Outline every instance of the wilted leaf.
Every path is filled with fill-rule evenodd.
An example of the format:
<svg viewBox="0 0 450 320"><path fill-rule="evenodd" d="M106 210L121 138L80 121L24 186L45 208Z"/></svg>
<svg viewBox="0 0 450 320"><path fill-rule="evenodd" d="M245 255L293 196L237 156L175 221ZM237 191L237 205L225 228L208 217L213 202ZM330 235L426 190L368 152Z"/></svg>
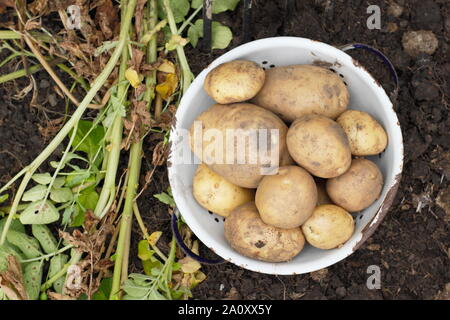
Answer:
<svg viewBox="0 0 450 320"><path fill-rule="evenodd" d="M176 69L174 64L171 61L164 59L161 64L157 67L157 70L165 73L174 74L176 73Z"/></svg>
<svg viewBox="0 0 450 320"><path fill-rule="evenodd" d="M166 75L165 80L164 82L157 85L155 89L157 93L159 93L161 97L165 100L168 100L170 96L174 93L178 86L178 78L176 74L172 73Z"/></svg>
<svg viewBox="0 0 450 320"><path fill-rule="evenodd" d="M182 259L177 262L180 263L181 267L181 270L185 273L193 273L197 271L201 268L201 264L197 261L189 257L186 257Z"/></svg>
<svg viewBox="0 0 450 320"><path fill-rule="evenodd" d="M16 257L10 254L7 258L7 263L8 265L7 270L0 273L0 291L3 291L7 295L10 300L27 300L28 296L25 288L21 266Z"/></svg>
<svg viewBox="0 0 450 320"><path fill-rule="evenodd" d="M153 29L144 34L142 38L141 39L141 43L146 44L153 38L153 36L163 28L166 26L167 22L167 20L163 19L165 20L160 21Z"/></svg>
<svg viewBox="0 0 450 320"><path fill-rule="evenodd" d="M178 47L180 46L182 47L186 45L189 41L186 39L177 34L173 34L169 40L165 45L166 50L170 51L174 50Z"/></svg>
<svg viewBox="0 0 450 320"><path fill-rule="evenodd" d="M96 19L101 30L106 39L112 38L116 33L119 21L118 12L116 7L111 0L103 0L96 10Z"/></svg>
<svg viewBox="0 0 450 320"><path fill-rule="evenodd" d="M25 202L31 201L35 201L42 200L45 196L47 191L47 187L43 185L36 185L27 191L23 194L22 201L27 201Z"/></svg>
<svg viewBox="0 0 450 320"><path fill-rule="evenodd" d="M141 79L137 71L130 67L126 70L125 75L126 78L134 88L138 88L141 83Z"/></svg>
<svg viewBox="0 0 450 320"><path fill-rule="evenodd" d="M4 13L6 9L7 8L9 7L14 8L15 6L15 0L0 0L0 14Z"/></svg>
<svg viewBox="0 0 450 320"><path fill-rule="evenodd" d="M43 202L44 201L37 201L39 202L34 202L29 205L20 215L20 221L24 224L48 224L57 221L59 218L59 212L51 202L47 201Z"/></svg>
<svg viewBox="0 0 450 320"><path fill-rule="evenodd" d="M162 232L160 231L155 231L157 232L153 232L148 238L149 239L147 239L151 246L152 244L152 246L156 245L156 244L160 238L162 234Z"/></svg>
<svg viewBox="0 0 450 320"><path fill-rule="evenodd" d="M197 271L191 275L190 282L190 287L191 289L195 288L198 284L202 282L206 279L206 275L202 272L201 271Z"/></svg>

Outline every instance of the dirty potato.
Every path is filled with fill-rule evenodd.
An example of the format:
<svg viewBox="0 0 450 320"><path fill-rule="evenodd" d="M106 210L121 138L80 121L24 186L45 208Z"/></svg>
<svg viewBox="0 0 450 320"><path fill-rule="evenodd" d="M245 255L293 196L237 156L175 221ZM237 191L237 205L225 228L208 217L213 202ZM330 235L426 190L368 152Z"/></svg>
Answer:
<svg viewBox="0 0 450 320"><path fill-rule="evenodd" d="M356 110L347 110L338 117L337 123L341 125L345 132L348 138L352 155L361 156L375 155L381 153L386 148L388 140L387 135L383 127L368 113Z"/></svg>
<svg viewBox="0 0 450 320"><path fill-rule="evenodd" d="M286 229L277 228L266 224L262 221L260 217L254 202L250 202L239 207L232 211L225 221L224 225L225 237L233 249L245 256L256 259L269 262L282 262L291 260L303 249L305 240L300 228Z"/></svg>
<svg viewBox="0 0 450 320"><path fill-rule="evenodd" d="M224 63L211 70L206 77L204 84L204 88L208 95L214 99L217 103L226 104L245 101L254 97L263 86L265 79L265 74L264 69L254 62L245 60L237 60L225 63Z"/></svg>
<svg viewBox="0 0 450 320"><path fill-rule="evenodd" d="M268 109L279 115L285 120L291 122L300 117L309 114L319 114L334 119L340 115L346 109L349 102L349 93L342 79L336 74L326 68L310 65L292 65L288 66L277 67L266 70L266 78L263 87L251 101L260 106Z"/></svg>
<svg viewBox="0 0 450 320"><path fill-rule="evenodd" d="M246 188L256 188L264 175L272 172L280 166L291 164L292 160L287 150L286 141L287 126L273 113L265 109L249 103L235 103L237 104L224 105L216 104L201 114L192 125L190 129L190 146L195 155L212 170L235 185Z"/></svg>
<svg viewBox="0 0 450 320"><path fill-rule="evenodd" d="M197 169L193 181L193 194L198 203L203 207L212 212L225 217L235 208L241 205L254 200L255 195L255 191L251 189L247 189L237 186L226 180L212 171L205 164L200 164Z"/></svg>
<svg viewBox="0 0 450 320"><path fill-rule="evenodd" d="M317 189L313 177L305 170L297 166L286 166L280 168L277 174L265 176L260 183L257 189L255 202L263 222L272 226L285 229L289 229L298 227L306 221L312 213L317 203Z"/></svg>
<svg viewBox="0 0 450 320"><path fill-rule="evenodd" d="M351 153L348 140L341 126L334 121L324 116L316 115L306 115L296 120L291 126L287 134L287 144L289 152L293 159L301 166L317 177L326 178L330 178L338 176L344 173L349 167L351 163Z"/></svg>
<svg viewBox="0 0 450 320"><path fill-rule="evenodd" d="M350 169L341 176L327 180L327 192L333 202L350 212L355 212L360 211L370 206L380 195L383 185L383 177L381 172L376 164L369 160L361 158L359 159L354 159L351 164Z"/></svg>
<svg viewBox="0 0 450 320"><path fill-rule="evenodd" d="M301 227L307 242L313 246L320 249L331 249L339 247L343 244L353 235L354 229L354 221L352 216L347 211L336 205L327 204L325 205L321 205L316 208L311 216Z"/></svg>

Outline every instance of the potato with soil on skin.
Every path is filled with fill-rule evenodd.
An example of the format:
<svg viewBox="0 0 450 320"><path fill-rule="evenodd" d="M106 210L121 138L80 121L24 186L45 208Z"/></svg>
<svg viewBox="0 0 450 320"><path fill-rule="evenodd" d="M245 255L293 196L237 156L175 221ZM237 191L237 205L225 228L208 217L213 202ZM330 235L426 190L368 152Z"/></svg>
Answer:
<svg viewBox="0 0 450 320"><path fill-rule="evenodd" d="M255 191L251 189L247 189L237 186L226 180L212 171L204 164L200 164L197 169L193 181L193 193L194 197L201 206L212 212L225 217L235 208L241 205L254 200L255 195Z"/></svg>
<svg viewBox="0 0 450 320"><path fill-rule="evenodd" d="M314 175L323 178L330 178L338 176L346 172L351 163L351 152L348 140L341 126L334 121L324 116L316 115L306 115L296 120L289 129L287 135L287 144L289 152L294 161Z"/></svg>
<svg viewBox="0 0 450 320"><path fill-rule="evenodd" d="M327 192L333 202L350 212L355 212L360 211L370 206L380 195L383 185L383 177L381 172L376 164L369 160L361 158L359 159L354 159L348 171L341 176L327 180Z"/></svg>
<svg viewBox="0 0 450 320"><path fill-rule="evenodd" d="M313 177L305 170L297 166L286 166L280 168L277 174L265 176L260 183L257 189L255 202L263 222L272 226L285 229L290 229L298 227L306 221L312 213L317 203L317 190Z"/></svg>
<svg viewBox="0 0 450 320"><path fill-rule="evenodd" d="M197 157L216 173L232 183L245 188L256 188L266 172L274 171L279 166L292 164L292 160L287 150L286 141L287 126L272 112L252 104L243 103L226 105L215 104L196 118L191 127L189 136L191 149ZM258 143L264 136L259 129L264 129L267 134L266 139L268 143ZM241 146L245 150L238 150Z"/></svg>
<svg viewBox="0 0 450 320"><path fill-rule="evenodd" d="M265 74L264 69L254 62L245 60L237 60L225 63L224 63L211 70L206 77L204 84L204 88L208 95L214 99L217 103L226 104L246 101L254 97L263 86L265 79Z"/></svg>
<svg viewBox="0 0 450 320"><path fill-rule="evenodd" d="M260 217L254 202L250 202L235 209L231 213L226 219L224 225L225 237L233 249L245 256L256 259L269 262L282 262L291 260L303 249L305 240L300 228L286 229L277 228L266 224L262 221Z"/></svg>
<svg viewBox="0 0 450 320"><path fill-rule="evenodd" d="M348 110L341 114L336 121L344 130L348 138L352 155L361 156L375 155L383 152L387 145L388 140L387 135L383 127L368 113L356 110Z"/></svg>
<svg viewBox="0 0 450 320"><path fill-rule="evenodd" d="M334 119L340 115L346 109L349 102L349 93L342 79L336 74L326 68L310 65L291 65L289 66L277 67L266 70L266 79L262 88L251 102L268 109L279 115L285 120L291 122L300 117L309 114L319 114Z"/></svg>
<svg viewBox="0 0 450 320"><path fill-rule="evenodd" d="M345 243L353 235L354 229L354 221L352 216L339 206L328 204L317 206L310 218L302 225L302 230L307 242L313 246L320 249L331 249L339 247Z"/></svg>

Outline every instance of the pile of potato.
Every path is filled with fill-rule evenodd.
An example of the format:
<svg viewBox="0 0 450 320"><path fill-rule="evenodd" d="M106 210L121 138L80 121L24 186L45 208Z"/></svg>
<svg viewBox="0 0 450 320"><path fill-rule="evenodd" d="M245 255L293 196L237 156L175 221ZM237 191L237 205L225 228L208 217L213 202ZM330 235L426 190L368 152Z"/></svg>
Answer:
<svg viewBox="0 0 450 320"><path fill-rule="evenodd" d="M202 161L197 170L193 182L193 195L200 205L212 212L225 217L224 230L225 238L236 251L245 256L269 262L281 262L291 260L303 249L305 241L316 248L331 249L342 246L354 233L354 220L351 213L360 211L370 206L380 195L383 185L383 176L376 164L362 157L381 153L386 148L388 139L384 128L367 113L355 110L348 110L349 93L345 84L337 74L325 68L311 65L296 65L277 67L265 70L253 61L237 60L219 65L207 75L203 89L217 102L195 120L202 121L202 130L213 129L225 133L227 129L279 129L278 140L272 141L279 152L279 169L266 175L261 173L266 165L263 161L225 164L216 162L206 150L225 147L206 135L196 136L191 126L190 145L193 151ZM258 152L259 146L250 145L250 152Z"/></svg>

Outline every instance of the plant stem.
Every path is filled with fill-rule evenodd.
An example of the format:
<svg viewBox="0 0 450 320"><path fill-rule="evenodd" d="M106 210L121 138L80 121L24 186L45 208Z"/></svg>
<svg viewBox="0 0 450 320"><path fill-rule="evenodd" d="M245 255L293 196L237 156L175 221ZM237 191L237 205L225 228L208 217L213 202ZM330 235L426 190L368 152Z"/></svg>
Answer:
<svg viewBox="0 0 450 320"><path fill-rule="evenodd" d="M193 80L193 76L188 63L183 47L177 46L176 50L178 58L182 71L182 93L184 94L187 90ZM164 8L166 12L169 25L172 35L177 35L178 33L177 27L175 21L175 19L168 0L163 0Z"/></svg>
<svg viewBox="0 0 450 320"><path fill-rule="evenodd" d="M128 177L124 207L122 212L119 237L117 243L116 256L110 300L115 300L119 299L121 295L120 287L123 282L127 278L128 258L131 234L131 229L133 214L133 205L135 204L142 162L143 146L143 139L133 143L130 150L130 154L128 170ZM156 26L157 22L157 11L156 0L149 0L149 5L147 8L149 11L149 26L150 30ZM156 61L156 39L154 38L149 43L149 49L147 53L147 60L149 63ZM150 107L153 86L149 86L147 90L145 99Z"/></svg>
<svg viewBox="0 0 450 320"><path fill-rule="evenodd" d="M74 253L73 253L71 258L68 263L66 263L62 269L43 284L41 286L41 292L43 292L50 288L54 282L67 273L68 268L72 265L76 264L80 261L82 256L82 252L75 250L74 249Z"/></svg>
<svg viewBox="0 0 450 320"><path fill-rule="evenodd" d="M62 142L79 121L92 100L104 84L115 67L118 60L127 41L129 31L137 0L131 0L129 1L125 17L122 21L119 39L117 46L112 54L110 59L103 70L93 83L91 88L77 108L70 119L57 134L50 143L32 163L21 171L21 174L25 173L25 175L14 198L10 213L4 227L4 231L0 239L0 246L4 243L13 217L16 213L19 204L23 194L32 176L42 163L48 159L48 158Z"/></svg>
<svg viewBox="0 0 450 320"><path fill-rule="evenodd" d="M60 249L59 250L49 254L40 256L41 257L33 258L34 259L21 260L20 263L27 263L47 259L54 256L73 248L73 245L68 245Z"/></svg>

